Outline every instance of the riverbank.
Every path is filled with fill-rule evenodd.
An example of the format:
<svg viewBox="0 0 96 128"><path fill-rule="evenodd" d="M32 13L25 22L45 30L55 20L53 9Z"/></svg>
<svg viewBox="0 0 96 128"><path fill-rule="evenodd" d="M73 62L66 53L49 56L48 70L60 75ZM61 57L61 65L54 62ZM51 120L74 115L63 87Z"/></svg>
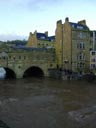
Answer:
<svg viewBox="0 0 96 128"><path fill-rule="evenodd" d="M89 82L96 80L96 76L92 73L90 73L82 74L82 75L78 73L70 71L71 70L63 70L53 69L49 69L49 77L58 79L67 80L85 80Z"/></svg>

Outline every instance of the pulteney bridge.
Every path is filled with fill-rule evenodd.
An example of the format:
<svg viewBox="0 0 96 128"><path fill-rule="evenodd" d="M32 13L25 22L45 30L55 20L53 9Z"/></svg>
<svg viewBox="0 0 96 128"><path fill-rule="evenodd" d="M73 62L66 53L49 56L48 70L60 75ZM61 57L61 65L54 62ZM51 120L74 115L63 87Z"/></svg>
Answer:
<svg viewBox="0 0 96 128"><path fill-rule="evenodd" d="M47 49L46 47L46 49L40 48L34 48L18 47L20 48L16 47L1 47L0 50L0 67L3 67L6 71L6 78L21 78L33 76L40 77L45 76L49 76L48 71L49 68L54 68L56 67L55 60L55 50L51 48Z"/></svg>

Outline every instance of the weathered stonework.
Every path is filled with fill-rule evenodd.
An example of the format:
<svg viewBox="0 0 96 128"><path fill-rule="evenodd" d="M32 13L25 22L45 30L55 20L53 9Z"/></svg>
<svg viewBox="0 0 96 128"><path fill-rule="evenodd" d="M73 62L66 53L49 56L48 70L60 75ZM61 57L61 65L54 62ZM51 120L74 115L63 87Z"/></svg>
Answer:
<svg viewBox="0 0 96 128"><path fill-rule="evenodd" d="M90 31L86 24L85 20L77 22L79 23L75 23L69 22L69 19L67 18L66 17L64 25L63 23L62 25L62 21L57 21L56 36L56 53L57 63L62 69L66 69L71 70L75 72L87 72L89 70L89 66L90 62L89 63L90 57ZM82 57L81 55L82 53Z"/></svg>
<svg viewBox="0 0 96 128"><path fill-rule="evenodd" d="M55 42L55 40L51 40L49 36L48 38L48 32L42 33L40 33L40 36L42 37L38 37L38 33L36 30L32 35L31 31L30 33L27 45L25 46L30 47L41 48L45 48L50 47L54 48Z"/></svg>
<svg viewBox="0 0 96 128"><path fill-rule="evenodd" d="M92 42L93 36L95 40L95 36L93 35L90 39L90 31L86 24L86 21L84 20L74 23L69 21L69 18L66 18L64 23L63 24L61 20L57 21L56 26L55 36L51 36L51 37L48 36L48 32L42 33L38 33L36 30L34 33L30 33L27 45L25 46L27 49L28 50L20 49L13 49L10 47L6 48L5 46L0 48L0 65L3 67L8 68L14 71L16 75L17 78L22 78L25 71L29 68L33 66L39 67L44 73L45 76L48 76L48 69L55 69L59 71L60 71L63 69L70 70L74 72L78 72L83 73L89 72L90 68L90 48L93 49L95 48L95 42ZM30 51L30 48L34 48L32 49ZM91 46L90 44L91 41Z"/></svg>
<svg viewBox="0 0 96 128"><path fill-rule="evenodd" d="M48 69L51 68L56 68L55 59L55 53L54 49L43 49L45 50L39 49L40 50L34 49L30 51L22 49L10 49L10 50L9 52L8 47L2 55L2 52L0 52L0 66L6 68L10 69L11 70L16 74L16 78L22 78L24 74L25 71L31 67L35 66L36 67L40 68L44 73L44 76L48 76Z"/></svg>

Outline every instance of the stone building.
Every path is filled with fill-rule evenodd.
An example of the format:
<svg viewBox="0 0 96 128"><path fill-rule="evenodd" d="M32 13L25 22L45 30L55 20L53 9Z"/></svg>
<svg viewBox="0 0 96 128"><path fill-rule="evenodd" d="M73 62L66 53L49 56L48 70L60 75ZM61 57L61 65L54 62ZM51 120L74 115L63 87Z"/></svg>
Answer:
<svg viewBox="0 0 96 128"><path fill-rule="evenodd" d="M29 39L28 40L27 47L31 47L40 48L54 48L55 40L55 36L48 36L48 32L42 33L40 33L36 31L32 34L30 31Z"/></svg>
<svg viewBox="0 0 96 128"><path fill-rule="evenodd" d="M96 50L96 31L90 31L90 50Z"/></svg>
<svg viewBox="0 0 96 128"><path fill-rule="evenodd" d="M90 71L94 73L96 76L96 50L94 51L95 50L91 50L90 53Z"/></svg>
<svg viewBox="0 0 96 128"><path fill-rule="evenodd" d="M94 73L95 75L96 73L96 31L90 31L90 71Z"/></svg>
<svg viewBox="0 0 96 128"><path fill-rule="evenodd" d="M67 18L66 17L65 22L63 25L61 20L57 21L56 32L56 46L55 44L56 50L57 66L58 67L64 69L73 70L71 71L83 73L88 71L90 66L90 31L86 24L86 21L84 20L80 21L77 23L69 22L69 18Z"/></svg>

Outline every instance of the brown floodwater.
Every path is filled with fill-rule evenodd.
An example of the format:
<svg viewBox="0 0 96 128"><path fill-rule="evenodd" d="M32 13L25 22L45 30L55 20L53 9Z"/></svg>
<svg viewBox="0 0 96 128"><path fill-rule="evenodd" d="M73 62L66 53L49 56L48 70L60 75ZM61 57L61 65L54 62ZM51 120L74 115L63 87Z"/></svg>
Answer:
<svg viewBox="0 0 96 128"><path fill-rule="evenodd" d="M0 83L0 120L7 124L10 128L96 128L96 83L90 83L86 81L68 81L53 79L46 78L42 79L32 78L25 78L27 79L7 80L1 80Z"/></svg>

